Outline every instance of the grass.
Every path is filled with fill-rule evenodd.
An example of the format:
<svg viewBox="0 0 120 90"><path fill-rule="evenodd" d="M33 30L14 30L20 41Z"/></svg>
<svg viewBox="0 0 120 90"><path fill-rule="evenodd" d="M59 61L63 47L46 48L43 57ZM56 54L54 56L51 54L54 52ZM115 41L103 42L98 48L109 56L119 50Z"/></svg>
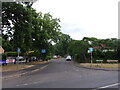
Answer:
<svg viewBox="0 0 120 90"><path fill-rule="evenodd" d="M87 67L94 67L99 68L103 68L116 69L120 68L120 66L119 68L120 64L114 63L101 63L103 64L99 63L95 63L91 64L92 63L80 63L80 65Z"/></svg>
<svg viewBox="0 0 120 90"><path fill-rule="evenodd" d="M27 65L23 64L25 65L21 64L10 64L12 65L8 64L10 65L2 66L2 72L13 71L15 71L27 68L35 66L33 65Z"/></svg>
<svg viewBox="0 0 120 90"><path fill-rule="evenodd" d="M31 62L27 63L29 64L43 64L49 62L47 61L33 61Z"/></svg>
<svg viewBox="0 0 120 90"><path fill-rule="evenodd" d="M3 66L1 66L0 71L1 72L14 71L20 70L23 69L32 67L36 64L43 64L49 62L47 61L33 61L35 62L30 62L26 64L10 64ZM27 65L27 64L31 64L32 65Z"/></svg>

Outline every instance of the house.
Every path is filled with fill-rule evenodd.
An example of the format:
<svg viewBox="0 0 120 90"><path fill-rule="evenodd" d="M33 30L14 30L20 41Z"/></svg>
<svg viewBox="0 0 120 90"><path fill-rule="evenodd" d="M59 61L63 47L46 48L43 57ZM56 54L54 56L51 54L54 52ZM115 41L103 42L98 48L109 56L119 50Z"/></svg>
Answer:
<svg viewBox="0 0 120 90"><path fill-rule="evenodd" d="M2 46L0 46L0 54L4 53L4 48L3 50Z"/></svg>

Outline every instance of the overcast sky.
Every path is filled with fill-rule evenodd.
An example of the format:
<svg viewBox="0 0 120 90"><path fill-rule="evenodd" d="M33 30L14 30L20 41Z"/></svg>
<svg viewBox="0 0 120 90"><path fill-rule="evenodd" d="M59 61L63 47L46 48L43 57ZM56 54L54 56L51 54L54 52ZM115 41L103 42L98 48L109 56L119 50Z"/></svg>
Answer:
<svg viewBox="0 0 120 90"><path fill-rule="evenodd" d="M80 40L84 37L95 37L99 39L114 38L118 38L118 1L120 1L120 0L39 0L33 4L33 9L34 7L37 11L38 12L46 13L50 12L51 15L55 18L60 18L61 22L60 23L61 27L61 31L66 34L69 34L73 39Z"/></svg>

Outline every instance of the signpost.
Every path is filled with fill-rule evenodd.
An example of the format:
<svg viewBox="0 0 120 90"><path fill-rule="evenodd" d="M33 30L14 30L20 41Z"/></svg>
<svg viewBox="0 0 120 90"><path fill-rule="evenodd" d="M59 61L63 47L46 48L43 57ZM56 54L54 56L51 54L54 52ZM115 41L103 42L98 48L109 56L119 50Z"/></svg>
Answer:
<svg viewBox="0 0 120 90"><path fill-rule="evenodd" d="M45 60L46 54L46 49L41 49L41 53L43 54L43 62Z"/></svg>
<svg viewBox="0 0 120 90"><path fill-rule="evenodd" d="M89 48L88 53L91 53L91 65L93 63L92 59L93 57L92 56L93 48Z"/></svg>
<svg viewBox="0 0 120 90"><path fill-rule="evenodd" d="M19 58L20 49L21 48L17 48L18 56Z"/></svg>

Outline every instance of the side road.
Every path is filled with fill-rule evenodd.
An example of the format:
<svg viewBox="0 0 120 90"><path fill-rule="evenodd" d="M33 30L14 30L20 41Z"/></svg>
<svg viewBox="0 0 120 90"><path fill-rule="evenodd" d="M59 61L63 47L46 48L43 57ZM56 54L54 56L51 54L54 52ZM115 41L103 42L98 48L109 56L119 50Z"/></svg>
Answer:
<svg viewBox="0 0 120 90"><path fill-rule="evenodd" d="M42 69L46 67L48 67L46 66L50 63L49 62L42 64L31 64L35 66L31 67L28 68L15 71L2 72L2 79L8 79L20 77L24 75L30 74Z"/></svg>

